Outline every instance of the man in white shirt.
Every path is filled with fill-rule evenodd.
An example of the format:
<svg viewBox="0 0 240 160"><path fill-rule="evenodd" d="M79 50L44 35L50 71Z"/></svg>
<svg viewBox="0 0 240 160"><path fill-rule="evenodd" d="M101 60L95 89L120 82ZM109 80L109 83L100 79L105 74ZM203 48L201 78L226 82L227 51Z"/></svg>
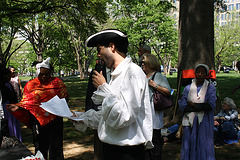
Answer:
<svg viewBox="0 0 240 160"><path fill-rule="evenodd" d="M126 34L118 30L104 30L93 35L88 38L85 43L87 47L97 47L98 55L105 63L108 68L111 69L111 78L109 83L107 83L101 72L94 71L93 76L93 84L97 89L93 94L92 99L95 104L101 104L99 112L100 114L100 120L92 123L98 123L98 135L103 144L103 152L104 160L144 160L144 149L147 148L152 147L151 143L153 126L152 117L152 109L150 103L148 83L145 74L139 66L132 62L130 57L126 55L128 44L128 39Z"/></svg>

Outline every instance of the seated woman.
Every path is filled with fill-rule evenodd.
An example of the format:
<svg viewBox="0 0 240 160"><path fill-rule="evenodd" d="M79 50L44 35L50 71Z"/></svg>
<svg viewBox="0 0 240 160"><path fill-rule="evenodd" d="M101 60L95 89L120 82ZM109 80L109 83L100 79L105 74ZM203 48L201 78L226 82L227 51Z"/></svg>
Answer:
<svg viewBox="0 0 240 160"><path fill-rule="evenodd" d="M238 111L234 108L236 108L236 106L234 102L231 98L227 97L225 98L224 98L221 111L214 117L214 141L217 146L225 145L224 144L224 140L235 139L233 140L238 139L238 134L237 136L238 128Z"/></svg>

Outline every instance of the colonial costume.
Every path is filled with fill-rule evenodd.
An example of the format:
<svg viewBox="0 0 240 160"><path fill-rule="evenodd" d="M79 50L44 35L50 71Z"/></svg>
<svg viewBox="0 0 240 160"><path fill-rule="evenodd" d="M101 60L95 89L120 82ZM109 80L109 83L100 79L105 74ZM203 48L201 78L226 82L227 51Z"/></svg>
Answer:
<svg viewBox="0 0 240 160"><path fill-rule="evenodd" d="M215 85L211 84L205 79L202 85L197 85L196 80L197 79L193 79L192 84L185 87L180 100L178 101L180 110L184 113L182 122L183 128L182 146L181 151L181 160L215 160L214 145L213 138L214 118L214 111L216 104L215 105L216 98L216 94ZM195 103L194 109L188 105L188 101ZM196 69L200 66L205 67L208 74L208 67L205 65L197 65Z"/></svg>

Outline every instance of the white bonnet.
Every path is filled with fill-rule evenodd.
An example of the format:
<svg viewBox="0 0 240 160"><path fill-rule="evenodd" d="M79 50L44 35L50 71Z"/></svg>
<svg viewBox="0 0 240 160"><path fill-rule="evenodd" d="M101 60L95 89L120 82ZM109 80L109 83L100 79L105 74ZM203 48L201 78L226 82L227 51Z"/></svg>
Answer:
<svg viewBox="0 0 240 160"><path fill-rule="evenodd" d="M209 72L209 67L205 64L198 64L195 68L195 72L197 68L200 67L204 67L206 69L207 73L208 76Z"/></svg>
<svg viewBox="0 0 240 160"><path fill-rule="evenodd" d="M37 76L38 76L40 72L40 68L45 68L50 69L50 57L49 57L45 60L43 60L43 62L37 64L36 66L37 72Z"/></svg>

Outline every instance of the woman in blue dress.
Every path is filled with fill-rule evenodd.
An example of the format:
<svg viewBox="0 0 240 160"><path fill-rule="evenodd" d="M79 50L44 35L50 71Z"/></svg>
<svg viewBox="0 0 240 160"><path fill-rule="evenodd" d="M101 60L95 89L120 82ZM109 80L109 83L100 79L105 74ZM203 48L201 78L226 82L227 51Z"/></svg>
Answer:
<svg viewBox="0 0 240 160"><path fill-rule="evenodd" d="M9 136L14 136L20 140L21 142L22 140L20 123L7 109L7 104L16 103L18 102L17 96L15 92L13 87L12 86L9 82L11 77L11 73L10 70L4 68L0 76L1 78L0 82L1 84L1 89L2 99L2 103L4 114L4 119L7 119L8 123Z"/></svg>
<svg viewBox="0 0 240 160"><path fill-rule="evenodd" d="M209 83L206 79L209 72L209 67L204 64L198 64L195 69L195 77L190 85L186 86L183 91L182 98L178 101L180 110L184 113L182 122L183 130L182 144L181 153L181 160L215 160L214 145L213 137L214 129L214 110L216 106L216 90L214 85Z"/></svg>

